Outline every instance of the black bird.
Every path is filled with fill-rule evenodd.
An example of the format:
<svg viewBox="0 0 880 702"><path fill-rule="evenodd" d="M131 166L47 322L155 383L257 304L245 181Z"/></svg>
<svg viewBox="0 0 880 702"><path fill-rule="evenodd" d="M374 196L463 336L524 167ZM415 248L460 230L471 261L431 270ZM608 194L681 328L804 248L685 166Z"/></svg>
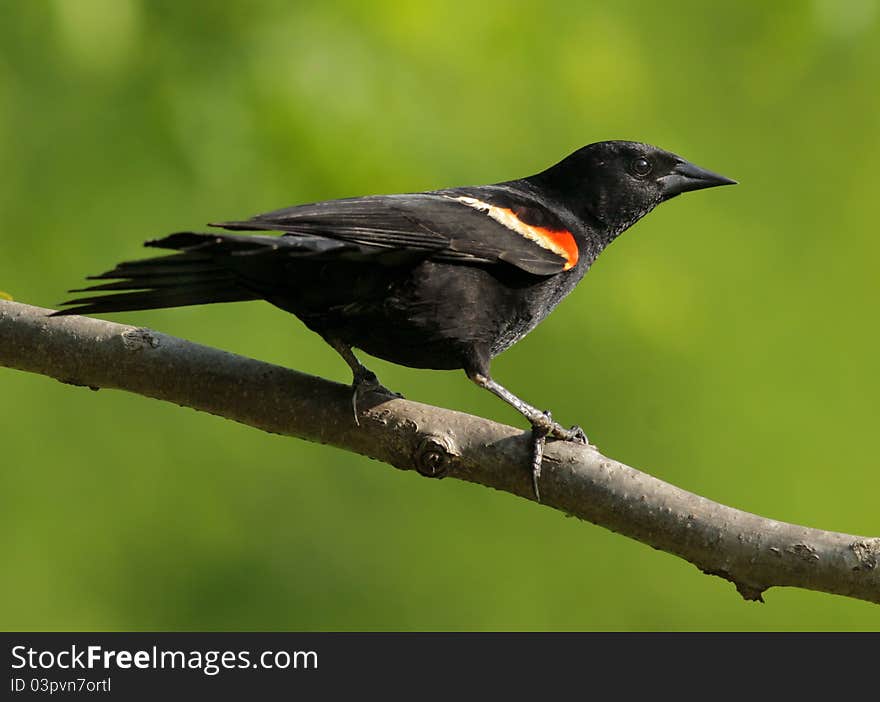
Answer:
<svg viewBox="0 0 880 702"><path fill-rule="evenodd" d="M297 316L340 354L353 372L353 399L356 422L358 400L366 391L385 391L376 378L352 353L353 346L389 361L416 368L463 369L472 381L509 403L530 421L534 439L532 467L536 496L545 437L587 441L580 428L566 429L491 379L490 360L525 336L573 289L607 245L661 202L687 191L736 183L730 179L700 168L667 151L637 142L607 141L585 146L538 175L491 185L450 188L422 193L368 196L289 207L244 220L211 225L228 230L281 232L283 236L180 232L144 245L179 253L125 263L90 279L114 280L71 292L102 292L63 303L73 306L55 314L90 314L261 299Z"/></svg>

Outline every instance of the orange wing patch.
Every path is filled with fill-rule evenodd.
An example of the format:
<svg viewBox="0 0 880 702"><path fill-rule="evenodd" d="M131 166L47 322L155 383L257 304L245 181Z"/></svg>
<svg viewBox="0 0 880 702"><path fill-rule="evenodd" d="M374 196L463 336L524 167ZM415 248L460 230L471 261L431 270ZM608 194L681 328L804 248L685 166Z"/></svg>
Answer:
<svg viewBox="0 0 880 702"><path fill-rule="evenodd" d="M569 270L577 264L579 256L578 248L573 236L567 229L553 229L531 225L521 221L511 209L495 206L472 197L462 196L454 199L463 204L486 213L492 218L509 229L527 238L542 247L562 257L566 261L563 270Z"/></svg>

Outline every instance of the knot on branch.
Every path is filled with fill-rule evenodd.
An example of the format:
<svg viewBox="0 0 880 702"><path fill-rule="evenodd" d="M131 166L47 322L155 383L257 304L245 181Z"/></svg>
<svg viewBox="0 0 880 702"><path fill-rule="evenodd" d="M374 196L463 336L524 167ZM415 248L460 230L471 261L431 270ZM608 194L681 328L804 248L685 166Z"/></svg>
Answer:
<svg viewBox="0 0 880 702"><path fill-rule="evenodd" d="M798 558L807 563L814 563L819 561L820 557L817 552L816 548L809 544L803 543L796 543L789 546L785 549L785 552Z"/></svg>
<svg viewBox="0 0 880 702"><path fill-rule="evenodd" d="M738 581L733 581L738 593L747 601L754 601L764 603L763 592L768 588L759 586L754 586Z"/></svg>
<svg viewBox="0 0 880 702"><path fill-rule="evenodd" d="M158 348L161 343L151 330L144 328L136 328L127 331L122 334L122 341L125 348L130 351L137 351L149 348Z"/></svg>
<svg viewBox="0 0 880 702"><path fill-rule="evenodd" d="M742 598L747 601L754 601L764 603L763 592L767 590L769 586L759 585L754 585L738 578L728 571L724 569L702 569L701 567L702 572L708 575L719 577L732 583Z"/></svg>
<svg viewBox="0 0 880 702"><path fill-rule="evenodd" d="M870 571L877 567L880 560L880 539L871 539L853 542L850 547L859 563L852 570L854 571Z"/></svg>
<svg viewBox="0 0 880 702"><path fill-rule="evenodd" d="M423 438L416 450L414 457L414 462L416 469L421 475L431 478L441 478L446 475L450 467L459 454L454 442L447 436L430 435Z"/></svg>

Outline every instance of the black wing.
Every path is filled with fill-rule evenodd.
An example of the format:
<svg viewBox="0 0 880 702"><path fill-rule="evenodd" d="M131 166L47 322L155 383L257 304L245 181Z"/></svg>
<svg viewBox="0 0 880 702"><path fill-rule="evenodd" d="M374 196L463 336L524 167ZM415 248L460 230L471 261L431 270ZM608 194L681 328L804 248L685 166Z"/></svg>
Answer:
<svg viewBox="0 0 880 702"><path fill-rule="evenodd" d="M551 275L569 267L567 257L541 244L490 215L486 208L481 209L476 202L513 212L540 212L544 222L554 219L552 213L521 195L499 186L481 186L417 194L372 196L328 201L287 208L259 215L249 220L219 223L212 225L232 230L278 231L292 237L318 236L365 246L425 253L431 260L484 264L508 264L535 275ZM562 224L554 224L554 228L564 232Z"/></svg>

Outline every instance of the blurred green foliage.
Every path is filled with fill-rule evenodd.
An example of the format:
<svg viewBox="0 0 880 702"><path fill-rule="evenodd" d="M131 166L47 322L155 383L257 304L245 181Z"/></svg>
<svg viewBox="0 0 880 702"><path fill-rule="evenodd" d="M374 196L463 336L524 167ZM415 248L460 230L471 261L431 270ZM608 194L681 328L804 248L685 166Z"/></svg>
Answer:
<svg viewBox="0 0 880 702"><path fill-rule="evenodd" d="M536 172L589 141L624 137L651 142L740 180L739 187L687 195L661 207L610 247L578 290L535 333L495 362L495 377L566 424L578 422L606 453L707 497L782 520L867 535L880 533L876 442L880 405L876 195L880 178L880 6L871 0L710 3L699 1L464 3L112 0L0 1L0 287L22 302L52 306L85 276L141 254L140 242L161 234L316 199L497 181ZM0 526L4 557L0 614L2 629L343 629L878 629L880 609L865 603L804 591L771 589L765 606L741 602L731 586L663 553L508 495L449 480L435 483L327 447L271 436L210 416L119 392L95 393L0 369ZM346 382L346 366L298 321L260 302L114 316L127 321ZM383 383L415 399L520 423L515 413L456 373L410 370L371 360Z"/></svg>

